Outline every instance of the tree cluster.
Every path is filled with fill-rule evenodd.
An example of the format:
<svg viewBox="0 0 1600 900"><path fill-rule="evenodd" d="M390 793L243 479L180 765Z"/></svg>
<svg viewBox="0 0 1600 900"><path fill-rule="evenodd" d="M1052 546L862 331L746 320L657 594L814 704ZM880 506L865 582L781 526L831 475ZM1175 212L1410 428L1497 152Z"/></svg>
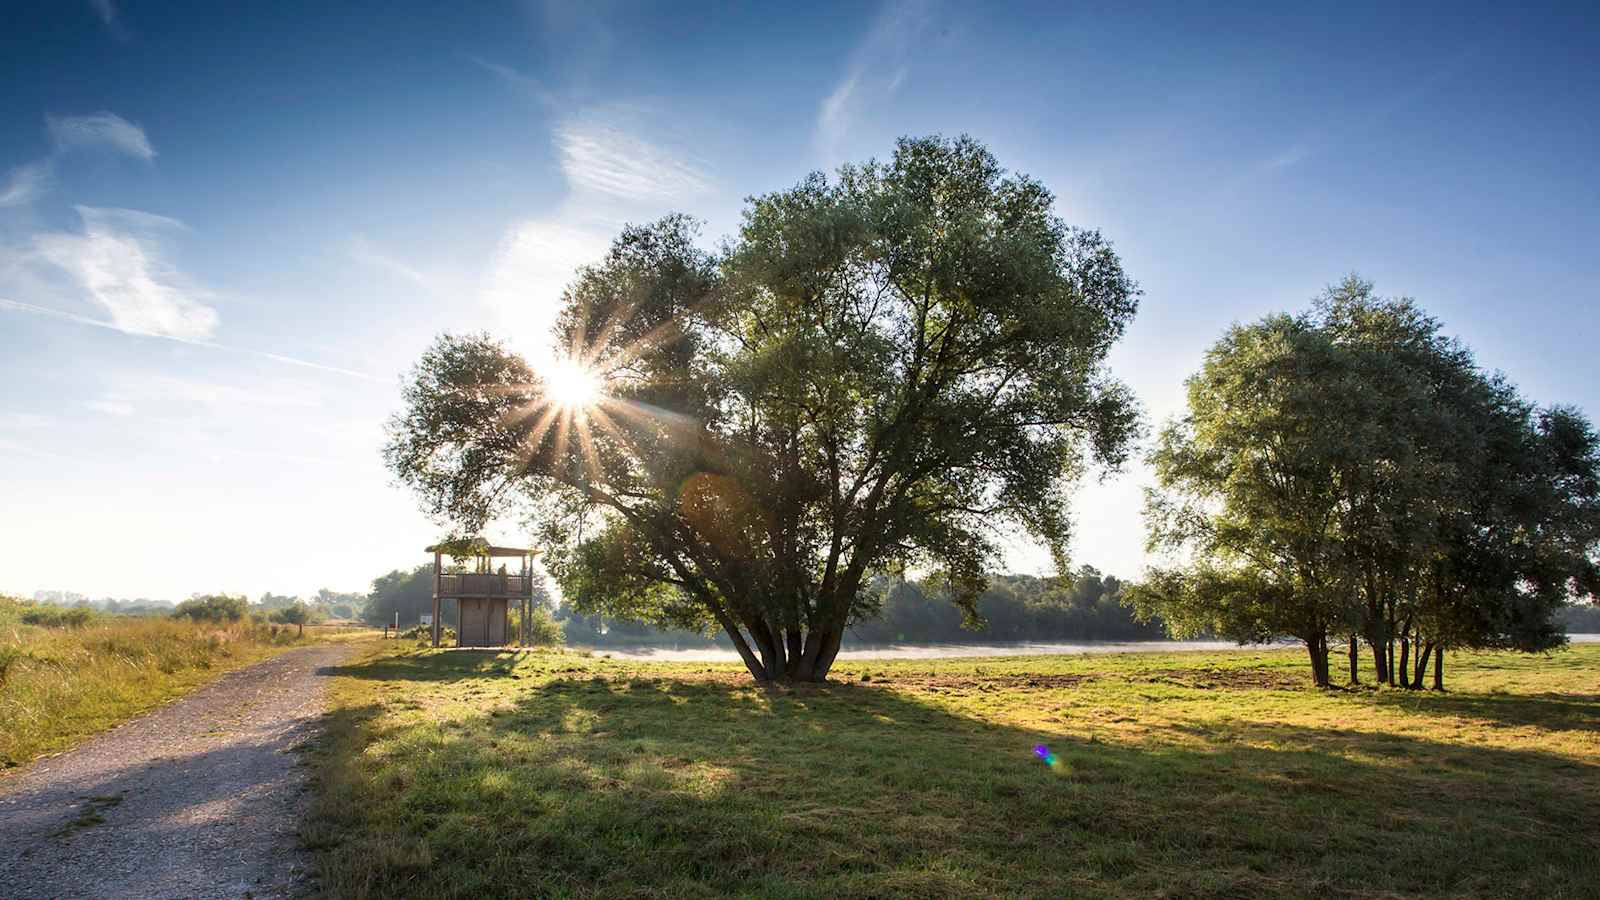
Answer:
<svg viewBox="0 0 1600 900"><path fill-rule="evenodd" d="M1115 576L1104 575L1088 565L1059 577L1043 578L1025 575L994 576L975 604L983 626L974 631L947 595L947 588L938 582L887 579L874 590L879 604L851 628L851 638L866 643L931 643L979 640L1024 641L1159 640L1166 636L1161 622L1137 622L1121 598L1122 584Z"/></svg>
<svg viewBox="0 0 1600 900"><path fill-rule="evenodd" d="M249 603L246 597L221 594L214 595L197 595L178 604L172 612L173 618L187 618L195 621L218 622L237 622L247 618L249 614Z"/></svg>
<svg viewBox="0 0 1600 900"><path fill-rule="evenodd" d="M1175 565L1155 568L1129 595L1141 616L1161 615L1176 633L1207 631L1245 642L1292 636L1306 643L1317 685L1330 684L1330 650L1341 641L1348 650L1351 681L1357 681L1359 644L1368 646L1377 682L1420 689L1431 661L1435 688L1442 688L1444 651L1460 648L1550 649L1565 641L1557 616L1569 601L1600 595L1600 440L1575 408L1532 406L1502 376L1481 371L1471 353L1410 300L1377 298L1371 284L1353 276L1321 296L1311 311L1232 327L1208 353L1201 371L1188 381L1188 413L1164 428L1152 457L1159 485L1148 494L1146 512L1151 550L1170 554Z"/></svg>
<svg viewBox="0 0 1600 900"><path fill-rule="evenodd" d="M375 579L362 607L362 618L368 625L379 626L395 623L397 614L400 627L404 629L418 624L421 616L432 612L434 572L432 562L406 570L394 570ZM454 599L447 598L441 601L441 620L454 622L457 613Z"/></svg>

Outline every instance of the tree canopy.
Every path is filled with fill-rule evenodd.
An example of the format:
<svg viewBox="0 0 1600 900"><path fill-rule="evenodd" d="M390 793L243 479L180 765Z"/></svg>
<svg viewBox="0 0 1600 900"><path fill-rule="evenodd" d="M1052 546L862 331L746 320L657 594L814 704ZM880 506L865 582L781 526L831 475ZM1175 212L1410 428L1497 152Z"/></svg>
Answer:
<svg viewBox="0 0 1600 900"><path fill-rule="evenodd" d="M469 533L518 500L539 520L549 570L578 609L677 627L724 629L756 679L825 679L849 623L871 611L862 588L873 575L915 567L938 572L953 602L971 618L1008 532L1026 531L1066 562L1068 488L1092 463L1115 468L1128 454L1139 420L1130 393L1106 372L1105 356L1135 314L1138 292L1099 233L1070 227L1054 215L1052 194L1031 178L1006 173L977 141L929 138L900 141L892 159L810 176L792 189L751 199L740 232L713 255L697 248L693 223L680 215L623 231L604 260L584 270L563 295L558 344L602 385L593 403L570 403L537 368L486 336L443 336L424 356L405 392L406 408L392 423L387 462L435 514Z"/></svg>
<svg viewBox="0 0 1600 900"><path fill-rule="evenodd" d="M362 611L362 619L370 625L380 626L395 622L397 614L400 627L405 628L418 624L421 615L431 613L433 600L433 565L428 563L409 570L394 570L375 579ZM441 605L441 619L454 621L456 601L446 598Z"/></svg>
<svg viewBox="0 0 1600 900"><path fill-rule="evenodd" d="M1317 684L1329 684L1329 638L1348 639L1353 680L1358 640L1371 646L1378 681L1419 688L1430 656L1434 655L1436 687L1442 685L1442 651L1463 646L1545 650L1565 640L1555 617L1566 601L1600 594L1600 441L1587 421L1573 408L1534 408L1502 376L1483 373L1467 350L1410 300L1379 298L1368 283L1354 276L1321 296L1312 311L1232 327L1208 353L1201 371L1188 380L1188 413L1163 429L1152 457L1159 485L1147 495L1150 549L1171 554L1179 564L1155 569L1129 595L1143 615L1162 615L1177 634L1209 632L1249 642L1291 635L1307 644Z"/></svg>
<svg viewBox="0 0 1600 900"><path fill-rule="evenodd" d="M274 622L293 625L297 626L299 634L303 636L304 625L313 620L315 609L300 599L295 599L287 605L276 608L270 614L270 620Z"/></svg>
<svg viewBox="0 0 1600 900"><path fill-rule="evenodd" d="M171 614L175 618L187 618L197 621L226 622L235 622L246 618L249 612L249 603L245 597L222 594L215 595L197 595L178 604Z"/></svg>

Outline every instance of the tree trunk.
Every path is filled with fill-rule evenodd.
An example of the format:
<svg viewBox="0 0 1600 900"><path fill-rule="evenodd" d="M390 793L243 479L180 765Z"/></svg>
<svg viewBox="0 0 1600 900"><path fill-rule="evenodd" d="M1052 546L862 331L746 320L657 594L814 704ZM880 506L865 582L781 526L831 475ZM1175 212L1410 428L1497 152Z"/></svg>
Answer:
<svg viewBox="0 0 1600 900"><path fill-rule="evenodd" d="M1434 644L1430 642L1425 645L1423 650L1418 657L1415 674L1411 685L1412 689L1419 690L1423 689L1423 681L1428 669L1429 657L1434 649Z"/></svg>
<svg viewBox="0 0 1600 900"><path fill-rule="evenodd" d="M842 644L843 628L831 630L822 637L823 642L808 680L819 682L825 681L830 670L837 657Z"/></svg>
<svg viewBox="0 0 1600 900"><path fill-rule="evenodd" d="M1408 634L1402 633L1400 640L1400 654L1398 663L1393 674L1393 682L1408 689L1410 688L1410 680L1409 676L1410 668L1410 642Z"/></svg>
<svg viewBox="0 0 1600 900"><path fill-rule="evenodd" d="M1374 679L1376 683L1381 684L1387 683L1387 668L1385 654L1385 643L1380 639L1372 639L1370 645L1372 652L1374 668Z"/></svg>
<svg viewBox="0 0 1600 900"><path fill-rule="evenodd" d="M824 682L839 651L841 633L831 629L815 629L802 635L797 629L790 640L791 655L787 670L787 677L797 682Z"/></svg>
<svg viewBox="0 0 1600 900"><path fill-rule="evenodd" d="M798 627L785 629L784 638L787 650L786 671L787 675L792 678L797 677L797 673L800 666L803 649L803 635Z"/></svg>
<svg viewBox="0 0 1600 900"><path fill-rule="evenodd" d="M304 622L298 624L298 637L303 638Z"/></svg>
<svg viewBox="0 0 1600 900"><path fill-rule="evenodd" d="M1349 647L1348 651L1349 661L1349 678L1350 684L1359 684L1358 667L1358 661L1359 657L1357 636L1351 635L1349 638Z"/></svg>
<svg viewBox="0 0 1600 900"><path fill-rule="evenodd" d="M1395 674L1394 668L1395 656L1395 626L1393 606L1391 602L1386 621L1385 636L1386 642L1384 683L1393 686Z"/></svg>
<svg viewBox="0 0 1600 900"><path fill-rule="evenodd" d="M1443 673L1444 648L1441 646L1435 656L1434 661L1433 686L1434 690L1444 692Z"/></svg>
<svg viewBox="0 0 1600 900"><path fill-rule="evenodd" d="M735 621L720 609L715 609L714 613L733 643L742 660L754 678L759 682L765 682L771 680L760 660L758 660Z"/></svg>
<svg viewBox="0 0 1600 900"><path fill-rule="evenodd" d="M1313 671L1313 679L1315 686L1325 688L1331 686L1328 671L1328 653L1325 633L1308 636L1305 641L1311 660Z"/></svg>

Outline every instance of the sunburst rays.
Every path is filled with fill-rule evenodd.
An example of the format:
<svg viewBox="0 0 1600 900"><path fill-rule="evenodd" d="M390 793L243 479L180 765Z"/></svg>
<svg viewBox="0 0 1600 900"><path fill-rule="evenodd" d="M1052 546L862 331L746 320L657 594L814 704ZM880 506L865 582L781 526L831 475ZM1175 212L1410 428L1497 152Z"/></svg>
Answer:
<svg viewBox="0 0 1600 900"><path fill-rule="evenodd" d="M558 477L570 471L573 460L580 460L590 477L602 481L602 437L624 452L636 451L637 430L656 427L674 440L690 441L700 424L692 417L624 396L620 392L639 375L632 363L682 330L677 319L659 325L621 347L611 344L634 311L627 307L600 324L592 341L588 339L589 323L576 322L566 355L540 368L541 381L524 386L531 395L528 401L507 413L504 424L517 428L529 423L522 442L524 463Z"/></svg>

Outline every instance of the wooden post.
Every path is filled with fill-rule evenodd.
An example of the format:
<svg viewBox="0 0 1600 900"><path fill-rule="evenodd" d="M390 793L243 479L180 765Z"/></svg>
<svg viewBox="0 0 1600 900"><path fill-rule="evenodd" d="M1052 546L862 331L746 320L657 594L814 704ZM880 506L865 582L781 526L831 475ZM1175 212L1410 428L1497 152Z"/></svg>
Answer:
<svg viewBox="0 0 1600 900"><path fill-rule="evenodd" d="M432 610L433 614L432 623L432 647L439 648L441 633L440 626L440 599L439 595L441 579L441 553L436 551L434 564L433 597Z"/></svg>

